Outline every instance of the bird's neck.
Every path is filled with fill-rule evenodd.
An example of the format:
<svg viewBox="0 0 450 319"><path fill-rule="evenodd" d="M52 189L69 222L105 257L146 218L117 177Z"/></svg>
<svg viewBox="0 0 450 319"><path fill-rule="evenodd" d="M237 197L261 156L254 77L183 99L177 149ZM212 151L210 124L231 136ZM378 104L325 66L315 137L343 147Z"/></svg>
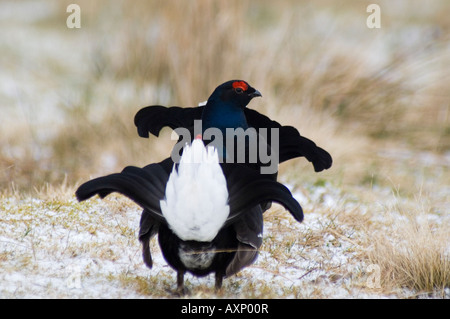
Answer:
<svg viewBox="0 0 450 319"><path fill-rule="evenodd" d="M248 125L245 114L243 109L230 103L222 101L218 103L219 102L213 100L209 100L207 104L205 105L202 116L202 123L203 131L209 128L219 128L225 133L226 128L234 128L232 129L240 128L247 129Z"/></svg>

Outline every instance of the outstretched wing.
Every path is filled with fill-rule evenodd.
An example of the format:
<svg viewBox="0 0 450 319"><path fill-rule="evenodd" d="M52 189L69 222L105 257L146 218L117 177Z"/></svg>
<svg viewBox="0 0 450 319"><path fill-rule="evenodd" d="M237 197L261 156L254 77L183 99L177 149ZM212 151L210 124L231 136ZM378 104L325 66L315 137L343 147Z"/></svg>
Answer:
<svg viewBox="0 0 450 319"><path fill-rule="evenodd" d="M246 108L245 113L249 126L253 127L257 129L263 128L267 128L267 140L272 142L271 132L270 128L274 128L278 129L279 139L279 163L298 157L304 157L313 164L315 171L318 172L331 167L332 163L332 157L328 152L318 146L312 141L305 137L301 136L298 130L291 126L283 126L279 123L260 113L252 109Z"/></svg>
<svg viewBox="0 0 450 319"><path fill-rule="evenodd" d="M145 107L138 111L134 118L134 122L137 128L139 136L146 138L149 138L149 132L158 137L161 129L166 126L175 129L181 127L187 128L193 126L195 119L201 119L203 108L203 106L200 107L184 108L176 106L168 107L158 105Z"/></svg>
<svg viewBox="0 0 450 319"><path fill-rule="evenodd" d="M262 128L267 128L267 141L272 141L270 128L275 128L279 130L279 163L298 157L304 157L313 164L315 171L319 172L332 166L332 158L328 152L318 146L312 141L305 137L301 136L297 129L291 126L283 126L279 123L260 113L252 109L246 108L244 111L249 126L258 130ZM189 128L193 126L196 119L201 119L203 110L203 106L186 108L176 106L170 107L157 105L145 107L136 114L134 121L138 131L139 136L149 138L149 133L158 136L161 129L166 126L175 129L180 127Z"/></svg>

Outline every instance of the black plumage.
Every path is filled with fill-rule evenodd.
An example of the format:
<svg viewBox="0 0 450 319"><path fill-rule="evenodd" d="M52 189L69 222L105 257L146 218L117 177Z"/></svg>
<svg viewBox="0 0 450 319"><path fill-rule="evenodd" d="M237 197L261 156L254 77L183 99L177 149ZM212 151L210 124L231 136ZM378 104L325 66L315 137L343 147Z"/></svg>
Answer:
<svg viewBox="0 0 450 319"><path fill-rule="evenodd" d="M261 174L259 169L265 164L260 161L239 163L231 155L231 161L224 160L220 165L222 174L225 178L228 197L229 213L214 238L208 241L184 240L178 235L162 213L161 202L165 197L169 177L179 164L174 163L172 158L140 168L131 166L125 168L122 172L94 179L85 183L78 188L76 195L79 200L85 200L97 194L102 198L113 192L118 192L130 198L143 208L140 222L139 239L142 245L144 263L151 269L153 264L150 248L150 240L157 234L162 253L169 265L177 271L177 283L179 289L183 289L184 275L187 271L199 277L215 272L217 289L221 287L223 278L234 274L255 261L262 243L263 221L263 214L270 206L272 201L280 203L291 213L295 220L301 222L303 218L303 210L288 189L277 181L277 170L270 174ZM189 142L193 142L197 134L203 135L208 128L218 128L224 133L228 128L245 130L249 128L253 128L259 131L266 128L266 136L258 135L257 148L266 147L268 153L277 152L279 163L298 157L304 157L312 163L317 173L332 166L332 159L328 152L319 147L312 141L304 137L292 126L284 126L262 114L245 106L255 97L260 97L261 93L244 81L234 80L226 82L215 89L204 106L190 108L155 106L144 107L136 115L134 121L140 137L149 137L149 133L158 136L162 128L167 126L173 129L186 128L191 135ZM271 147L272 129L278 132L278 148ZM201 120L203 125L200 132L195 131L194 120ZM226 146L218 153L225 160L230 152ZM244 147L251 147L247 138ZM206 145L212 140L202 139ZM189 198L179 199L188 202Z"/></svg>
<svg viewBox="0 0 450 319"><path fill-rule="evenodd" d="M220 164L226 179L229 199L230 212L228 217L215 238L210 242L183 241L171 229L161 211L160 202L165 197L165 190L173 163L170 158L164 161L141 168L130 166L125 168L122 172L94 179L83 184L77 189L76 194L79 201L85 200L97 194L102 198L113 192L118 192L130 198L143 208L140 224L139 238L143 246L143 258L147 266L151 268L153 264L149 247L149 241L153 235L158 234L158 239L164 258L178 273L178 288L183 290L183 274L188 271L198 276L203 276L213 272L216 276L216 287L220 288L223 277L232 275L254 262L262 242L263 221L261 203L267 201L274 201L284 206L298 222L303 219L303 213L301 207L284 185L266 177L243 165L235 164ZM204 259L196 264L195 257L189 257L189 253Z"/></svg>
<svg viewBox="0 0 450 319"><path fill-rule="evenodd" d="M304 157L312 163L316 172L322 171L331 167L332 163L332 157L328 152L317 146L314 142L300 134L297 129L291 126L285 126L254 110L249 108L244 105L239 106L240 111L245 118L247 127L255 128L259 133L261 129L267 129L267 143L272 140L271 129L278 129L279 135L279 156L279 163L298 157ZM181 107L177 106L167 107L159 105L145 107L138 111L135 116L134 120L139 136L148 138L150 133L155 136L159 136L161 129L166 126L172 129L182 128L193 129L194 125L194 120L204 120L206 110L212 109L229 109L229 104L215 98L210 98L205 106L191 107ZM243 127L242 121L233 113L231 114L218 114L217 123L225 122L230 123L227 127L234 128ZM240 80L235 80L226 82L217 88L214 93L220 88L227 92L232 88L232 83ZM250 98L244 100L248 103L254 96L261 96L254 94L255 90L249 86L250 94ZM204 123L203 128L209 128L208 123ZM192 139L196 137L196 133L192 131Z"/></svg>

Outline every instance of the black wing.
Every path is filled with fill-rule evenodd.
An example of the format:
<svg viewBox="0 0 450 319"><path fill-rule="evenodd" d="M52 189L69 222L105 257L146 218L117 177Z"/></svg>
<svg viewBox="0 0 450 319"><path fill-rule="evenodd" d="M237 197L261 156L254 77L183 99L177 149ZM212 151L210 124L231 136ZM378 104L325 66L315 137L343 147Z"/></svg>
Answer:
<svg viewBox="0 0 450 319"><path fill-rule="evenodd" d="M328 152L318 146L312 141L300 135L297 129L291 126L284 126L264 115L252 109L246 108L245 113L249 126L256 129L267 128L267 140L271 142L271 135L270 128L275 128L279 129L279 163L298 157L304 157L313 164L315 171L319 172L332 166L332 158ZM203 110L203 106L187 108L177 107L178 106L168 107L158 106L149 106L142 109L136 114L134 121L138 131L139 136L149 138L149 132L157 137L160 131L163 127L168 126L173 129L180 127L189 128L193 126L196 119L201 119Z"/></svg>
<svg viewBox="0 0 450 319"><path fill-rule="evenodd" d="M291 126L283 126L279 123L260 113L252 109L246 108L245 113L249 126L253 127L257 129L263 128L267 128L267 140L270 141L272 140L270 128L277 128L279 133L279 163L298 157L304 157L313 164L315 171L318 172L331 167L332 163L332 157L328 152L318 146L312 141L305 137L301 136L298 130Z"/></svg>
<svg viewBox="0 0 450 319"><path fill-rule="evenodd" d="M263 220L263 212L261 204L270 201L274 201L284 206L299 223L303 220L303 213L302 208L285 186L275 181L271 176L258 174L257 172L245 166L237 164L222 164L222 168L226 177L229 195L229 199L230 213L223 227L230 225L234 227L238 241L239 241L236 253L230 264L226 268L226 276L233 275L245 267L253 263L257 256L259 248L262 244Z"/></svg>
<svg viewBox="0 0 450 319"><path fill-rule="evenodd" d="M260 246L261 247L263 239L262 235L263 231L263 213L260 206L255 206L242 216L238 221L233 224L234 229L236 232L236 237L238 240L238 246L235 254L229 265L227 266L225 275L230 276L253 263L257 257Z"/></svg>
<svg viewBox="0 0 450 319"><path fill-rule="evenodd" d="M149 132L158 137L161 129L166 126L175 129L181 127L187 128L193 126L195 119L200 119L203 111L203 106L200 107L184 108L176 106L168 107L158 105L145 107L139 110L135 116L134 121L138 131L139 136L146 138L149 138Z"/></svg>

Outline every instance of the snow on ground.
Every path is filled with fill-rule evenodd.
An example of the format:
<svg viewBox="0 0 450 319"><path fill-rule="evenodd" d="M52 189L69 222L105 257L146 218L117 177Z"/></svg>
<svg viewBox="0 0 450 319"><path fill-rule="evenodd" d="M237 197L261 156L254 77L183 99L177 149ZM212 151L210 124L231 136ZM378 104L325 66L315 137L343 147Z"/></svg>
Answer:
<svg viewBox="0 0 450 319"><path fill-rule="evenodd" d="M176 286L176 275L163 259L155 239L152 244L154 266L152 270L147 269L142 262L140 244L137 239L140 211L138 207L122 197L112 197L105 200L93 199L79 204L75 199L63 200L54 200L4 198L0 205L0 222L2 226L0 233L0 298L131 298L172 297ZM294 222L287 212L275 205L265 216L264 243L257 262L235 276L224 281L224 292L217 297L238 298L243 297L254 298L382 298L399 296L379 294L381 290L368 288L366 271L368 266L359 256L358 237L363 235L353 228L338 222L325 213L329 209L343 208L343 195L329 184L309 192L294 192L305 211L305 221L301 224ZM193 293L194 297L213 287L214 279L212 275L201 279L187 274L186 285Z"/></svg>

